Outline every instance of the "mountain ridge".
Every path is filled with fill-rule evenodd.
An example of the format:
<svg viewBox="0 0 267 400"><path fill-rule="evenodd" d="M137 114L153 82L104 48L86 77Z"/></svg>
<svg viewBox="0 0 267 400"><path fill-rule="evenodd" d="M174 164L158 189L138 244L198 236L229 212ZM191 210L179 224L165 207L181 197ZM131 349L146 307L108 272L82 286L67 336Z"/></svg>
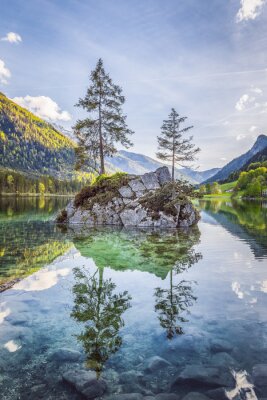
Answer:
<svg viewBox="0 0 267 400"><path fill-rule="evenodd" d="M239 170L256 154L261 151L266 147L267 147L267 136L263 134L262 134L257 137L257 138L255 142L251 148L245 153L235 158L224 166L220 171L210 178L209 178L204 182L202 183L209 183L217 181L222 181L227 179L230 175L232 173Z"/></svg>

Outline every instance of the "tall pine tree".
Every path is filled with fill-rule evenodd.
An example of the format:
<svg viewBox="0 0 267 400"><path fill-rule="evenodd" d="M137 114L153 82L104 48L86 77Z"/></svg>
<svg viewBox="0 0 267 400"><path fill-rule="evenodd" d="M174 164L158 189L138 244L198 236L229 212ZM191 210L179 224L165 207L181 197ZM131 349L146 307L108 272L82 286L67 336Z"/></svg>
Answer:
<svg viewBox="0 0 267 400"><path fill-rule="evenodd" d="M192 143L193 137L191 136L188 138L184 137L184 134L188 131L194 127L190 126L184 128L180 128L181 124L188 118L186 117L181 117L173 107L169 116L167 120L164 120L161 129L161 136L158 136L158 148L157 157L164 161L171 162L172 166L172 180L174 181L175 174L174 173L176 164L185 167L187 162L192 162L196 159L196 154L201 150Z"/></svg>
<svg viewBox="0 0 267 400"><path fill-rule="evenodd" d="M79 99L77 106L83 108L89 113L88 117L82 120L78 120L74 128L75 134L78 142L78 146L76 150L77 161L76 165L79 169L82 165L87 164L96 171L101 174L105 174L105 157L114 155L117 150L115 146L117 142L127 148L131 146L132 144L128 136L134 133L128 127L126 123L126 115L123 114L121 108L125 101L125 97L122 94L122 90L119 86L114 84L108 74L105 72L102 59L99 59L95 68L91 73L90 79L91 83L84 98Z"/></svg>

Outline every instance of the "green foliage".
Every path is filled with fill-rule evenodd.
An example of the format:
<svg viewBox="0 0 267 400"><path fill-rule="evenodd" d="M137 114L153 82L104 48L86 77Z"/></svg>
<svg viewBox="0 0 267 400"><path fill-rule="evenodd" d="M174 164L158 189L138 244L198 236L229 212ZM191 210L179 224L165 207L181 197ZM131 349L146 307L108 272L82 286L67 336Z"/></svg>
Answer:
<svg viewBox="0 0 267 400"><path fill-rule="evenodd" d="M221 192L222 192L219 184L217 183L219 182L213 182L211 185L211 194L221 194Z"/></svg>
<svg viewBox="0 0 267 400"><path fill-rule="evenodd" d="M61 180L57 179L52 176L39 176L27 174L27 175L22 173L8 170L0 170L0 194L12 194L10 193L19 194L74 194L78 192L86 185L91 182L92 178L88 173L82 176L75 175L72 179L66 180Z"/></svg>
<svg viewBox="0 0 267 400"><path fill-rule="evenodd" d="M129 180L127 174L119 172L109 176L104 174L104 175L99 176L91 186L84 187L76 196L74 202L75 207L86 206L91 207L94 203L107 204L112 198L118 194L118 189L122 186L127 184Z"/></svg>
<svg viewBox="0 0 267 400"><path fill-rule="evenodd" d="M119 143L126 147L132 146L128 136L134 133L128 127L126 123L126 115L123 115L121 108L125 101L122 90L119 86L114 84L108 74L104 71L103 61L99 59L95 69L91 73L90 77L91 83L84 98L79 100L77 106L82 108L88 112L88 117L82 120L78 120L74 128L78 143L78 147L76 151L77 161L77 169L87 163L93 170L105 174L104 158L113 155L117 152L115 145Z"/></svg>
<svg viewBox="0 0 267 400"><path fill-rule="evenodd" d="M211 194L211 185L212 184L208 183L206 185L206 194Z"/></svg>
<svg viewBox="0 0 267 400"><path fill-rule="evenodd" d="M163 161L167 161L172 163L172 180L174 181L174 177L175 165L177 164L184 167L184 163L191 162L195 161L196 154L201 150L192 143L193 137L185 138L184 134L194 127L190 126L180 129L180 125L188 118L186 117L182 117L178 114L174 108L172 108L168 119L163 121L163 124L161 128L161 136L158 136L158 148L157 157Z"/></svg>
<svg viewBox="0 0 267 400"><path fill-rule="evenodd" d="M200 196L201 195L205 195L207 193L206 189L206 185L201 185L199 189Z"/></svg>
<svg viewBox="0 0 267 400"><path fill-rule="evenodd" d="M74 167L75 157L74 151L75 143L55 129L54 127L18 105L0 93L0 151L1 157L0 162L0 166L27 172L31 171L43 174L51 174L55 176L65 175L63 176L71 175Z"/></svg>
<svg viewBox="0 0 267 400"><path fill-rule="evenodd" d="M236 194L239 191L243 191L243 197L252 197L254 198L261 197L263 190L267 188L267 168L262 166L255 169L249 169L246 173L246 171L241 172L238 179L235 189Z"/></svg>

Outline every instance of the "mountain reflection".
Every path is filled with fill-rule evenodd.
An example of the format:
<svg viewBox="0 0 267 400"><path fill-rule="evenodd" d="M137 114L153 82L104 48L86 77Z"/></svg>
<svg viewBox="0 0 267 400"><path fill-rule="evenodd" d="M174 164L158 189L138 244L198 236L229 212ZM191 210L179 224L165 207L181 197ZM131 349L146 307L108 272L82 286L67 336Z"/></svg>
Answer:
<svg viewBox="0 0 267 400"><path fill-rule="evenodd" d="M267 255L267 201L250 201L232 200L230 199L226 201L224 200L217 201L199 200L199 207L215 219L215 220L232 234L247 242L251 248L256 258L260 258Z"/></svg>
<svg viewBox="0 0 267 400"><path fill-rule="evenodd" d="M100 267L94 275L90 276L86 270L81 268L74 268L75 284L73 288L74 300L74 306L71 315L76 321L84 324L83 330L76 338L82 343L86 356L86 366L96 371L98 377L99 377L105 363L113 353L119 349L122 343L122 339L119 333L120 329L124 326L124 322L122 318L123 313L130 307L130 302L131 298L127 291L120 293L115 293L116 285L109 279L104 279L103 275L104 269Z"/></svg>

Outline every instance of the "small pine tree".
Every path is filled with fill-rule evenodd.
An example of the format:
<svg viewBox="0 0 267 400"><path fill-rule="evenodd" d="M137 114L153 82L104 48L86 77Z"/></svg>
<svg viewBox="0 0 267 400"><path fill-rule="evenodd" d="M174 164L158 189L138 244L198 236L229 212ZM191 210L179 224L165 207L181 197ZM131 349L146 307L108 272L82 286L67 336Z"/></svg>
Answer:
<svg viewBox="0 0 267 400"><path fill-rule="evenodd" d="M168 119L163 121L163 124L161 128L161 136L158 136L158 148L157 157L164 161L168 161L172 163L172 181L174 181L174 177L175 165L185 166L185 163L192 162L195 160L196 154L201 150L192 143L193 137L185 138L183 134L193 128L192 126L186 127L180 130L180 126L188 117L181 117L173 107Z"/></svg>
<svg viewBox="0 0 267 400"><path fill-rule="evenodd" d="M78 143L78 147L76 150L77 162L76 167L78 168L87 163L96 171L105 174L105 157L114 155L117 150L114 143L119 143L128 149L132 144L128 136L134 133L128 127L126 123L126 116L122 114L121 106L125 103L125 98L122 94L122 90L119 86L114 84L108 74L105 72L102 59L99 59L95 69L91 73L90 79L91 83L84 98L79 100L77 106L83 108L89 113L89 117L82 120L78 120L74 128L75 133Z"/></svg>

